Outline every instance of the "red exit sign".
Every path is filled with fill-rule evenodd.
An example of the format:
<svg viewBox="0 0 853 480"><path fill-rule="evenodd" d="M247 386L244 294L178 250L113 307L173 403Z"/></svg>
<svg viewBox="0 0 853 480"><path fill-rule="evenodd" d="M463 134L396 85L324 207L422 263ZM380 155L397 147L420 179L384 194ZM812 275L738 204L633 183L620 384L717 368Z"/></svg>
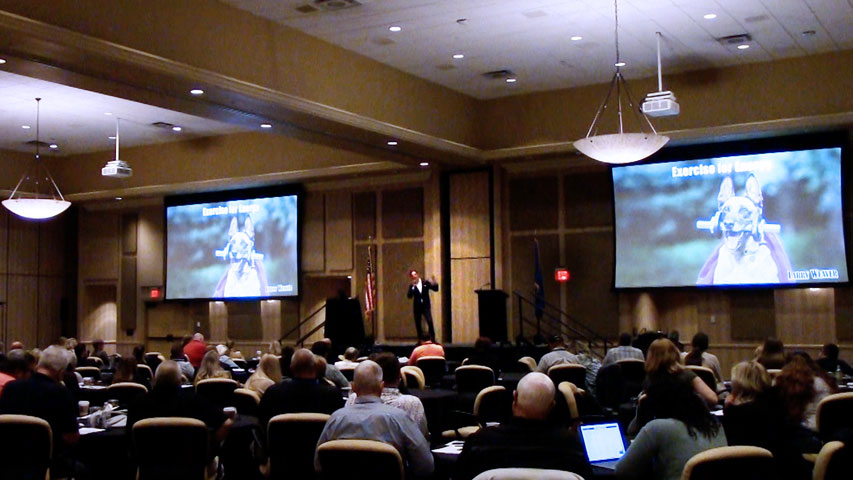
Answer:
<svg viewBox="0 0 853 480"><path fill-rule="evenodd" d="M555 280L558 282L565 282L569 281L570 277L570 273L568 269L561 267L555 268Z"/></svg>

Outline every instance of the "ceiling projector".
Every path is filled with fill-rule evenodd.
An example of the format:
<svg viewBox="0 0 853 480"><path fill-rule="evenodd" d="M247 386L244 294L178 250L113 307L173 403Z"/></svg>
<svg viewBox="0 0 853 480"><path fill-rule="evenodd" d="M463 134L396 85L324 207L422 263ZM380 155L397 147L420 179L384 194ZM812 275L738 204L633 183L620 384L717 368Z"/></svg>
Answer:
<svg viewBox="0 0 853 480"><path fill-rule="evenodd" d="M675 96L671 91L661 91L648 94L641 105L642 112L646 115L653 117L675 116L679 114L680 108Z"/></svg>
<svg viewBox="0 0 853 480"><path fill-rule="evenodd" d="M132 176L133 170L127 162L120 160L113 160L108 162L102 169L101 172L102 176L117 178L124 178Z"/></svg>

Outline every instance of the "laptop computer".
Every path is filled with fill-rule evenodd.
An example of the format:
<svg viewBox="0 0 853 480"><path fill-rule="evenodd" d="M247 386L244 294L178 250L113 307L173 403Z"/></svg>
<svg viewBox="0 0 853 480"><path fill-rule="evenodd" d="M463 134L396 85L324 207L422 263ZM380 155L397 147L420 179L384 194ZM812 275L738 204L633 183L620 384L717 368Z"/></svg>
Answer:
<svg viewBox="0 0 853 480"><path fill-rule="evenodd" d="M622 433L620 426L617 422L612 422L608 423L604 423L581 425L580 430L587 457L591 466L613 470L617 462L625 453L627 449L625 439Z"/></svg>

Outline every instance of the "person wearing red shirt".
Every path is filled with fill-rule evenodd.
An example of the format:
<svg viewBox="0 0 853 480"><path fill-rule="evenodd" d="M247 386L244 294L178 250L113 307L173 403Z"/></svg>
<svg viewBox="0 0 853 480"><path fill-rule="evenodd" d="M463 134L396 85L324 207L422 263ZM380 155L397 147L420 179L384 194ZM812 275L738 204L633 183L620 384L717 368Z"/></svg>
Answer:
<svg viewBox="0 0 853 480"><path fill-rule="evenodd" d="M189 362L196 370L200 367L202 359L207 351L207 345L204 341L204 336L200 333L195 333L193 336L191 341L184 346L183 351L187 357Z"/></svg>
<svg viewBox="0 0 853 480"><path fill-rule="evenodd" d="M428 335L424 335L420 340L419 344L413 351L409 358L409 366L416 366L418 359L422 357L433 356L445 357L445 353L443 347L439 344L433 342Z"/></svg>

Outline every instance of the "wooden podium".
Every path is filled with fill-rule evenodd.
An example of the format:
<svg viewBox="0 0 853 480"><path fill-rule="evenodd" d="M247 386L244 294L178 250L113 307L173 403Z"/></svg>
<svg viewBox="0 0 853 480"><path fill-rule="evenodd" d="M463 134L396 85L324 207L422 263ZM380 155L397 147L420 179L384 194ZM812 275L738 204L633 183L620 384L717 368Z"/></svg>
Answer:
<svg viewBox="0 0 853 480"><path fill-rule="evenodd" d="M492 289L487 290L475 290L478 297L479 335L483 337L488 337L494 342L507 342L507 299L509 296L505 291Z"/></svg>

